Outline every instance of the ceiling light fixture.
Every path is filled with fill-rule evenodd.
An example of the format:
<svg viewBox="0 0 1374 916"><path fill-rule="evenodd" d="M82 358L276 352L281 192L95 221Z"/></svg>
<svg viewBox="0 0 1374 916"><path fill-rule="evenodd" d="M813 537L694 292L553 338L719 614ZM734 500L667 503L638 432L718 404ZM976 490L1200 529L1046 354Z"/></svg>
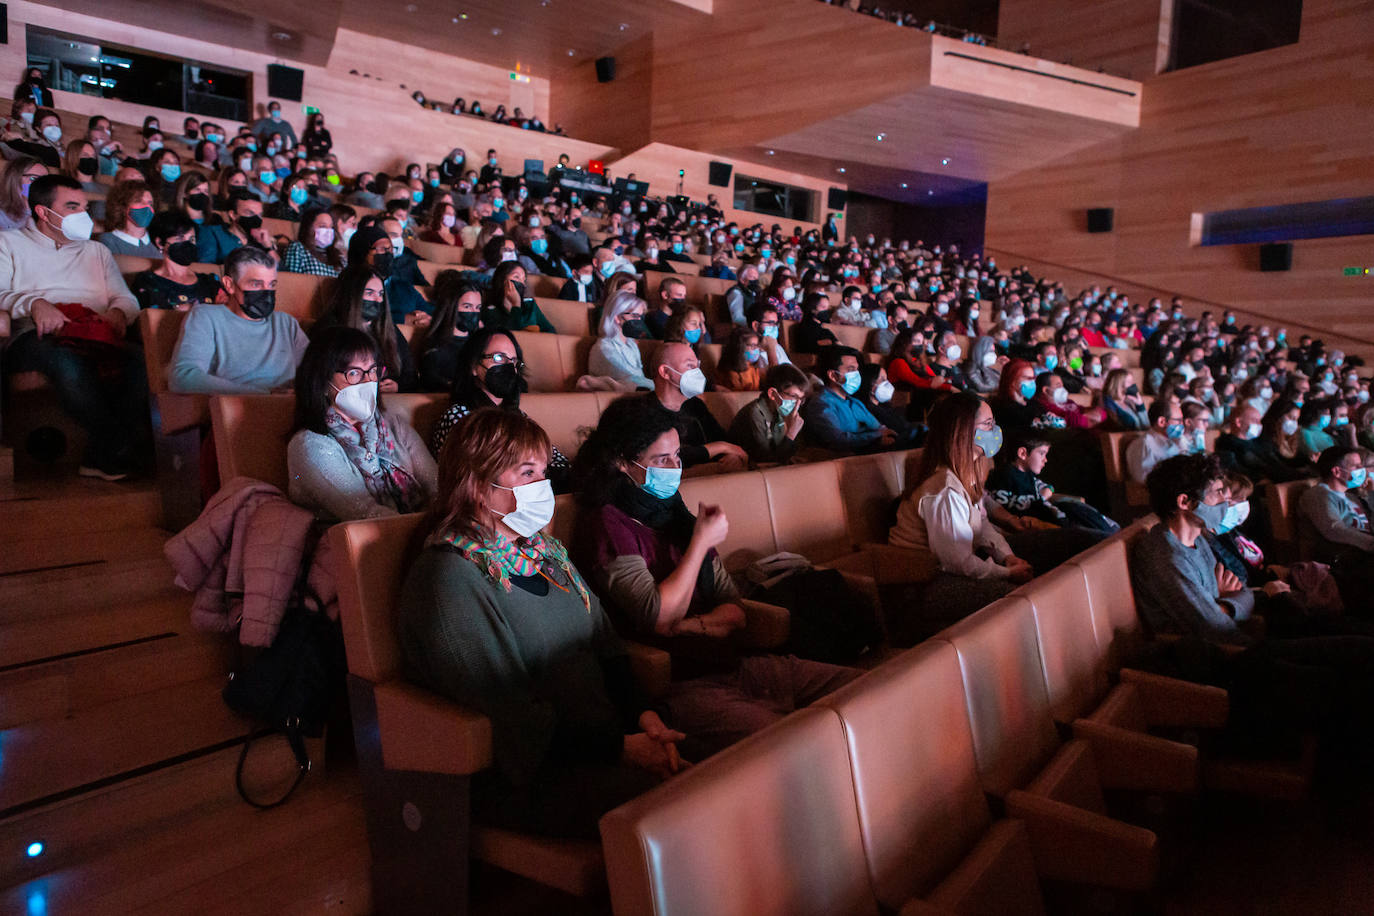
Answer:
<svg viewBox="0 0 1374 916"><path fill-rule="evenodd" d="M934 196L934 191L932 190L928 190L928 196Z"/></svg>
<svg viewBox="0 0 1374 916"><path fill-rule="evenodd" d="M846 168L842 166L837 169L837 171L842 174L846 172Z"/></svg>
<svg viewBox="0 0 1374 916"><path fill-rule="evenodd" d="M499 36L502 34L502 30L498 27L493 27L491 30L491 34L494 36Z"/></svg>
<svg viewBox="0 0 1374 916"><path fill-rule="evenodd" d="M941 163L943 165L948 166L950 163L950 159L946 157L947 158L942 158Z"/></svg>
<svg viewBox="0 0 1374 916"><path fill-rule="evenodd" d="M880 131L876 136L876 140L880 142L886 140L886 134Z"/></svg>
<svg viewBox="0 0 1374 916"><path fill-rule="evenodd" d="M413 3L406 5L405 10L409 13L414 13L418 10L418 6Z"/></svg>
<svg viewBox="0 0 1374 916"><path fill-rule="evenodd" d="M571 57L576 55L575 54L575 50L573 49L568 49L567 52L567 56Z"/></svg>
<svg viewBox="0 0 1374 916"><path fill-rule="evenodd" d="M775 154L775 150L770 149L768 150L767 151L767 155L770 156L774 156Z"/></svg>
<svg viewBox="0 0 1374 916"><path fill-rule="evenodd" d="M628 23L623 22L619 24L618 29L620 31L626 31L629 27Z"/></svg>
<svg viewBox="0 0 1374 916"><path fill-rule="evenodd" d="M901 188L903 189L907 189L908 187L908 183L904 182L901 183Z"/></svg>

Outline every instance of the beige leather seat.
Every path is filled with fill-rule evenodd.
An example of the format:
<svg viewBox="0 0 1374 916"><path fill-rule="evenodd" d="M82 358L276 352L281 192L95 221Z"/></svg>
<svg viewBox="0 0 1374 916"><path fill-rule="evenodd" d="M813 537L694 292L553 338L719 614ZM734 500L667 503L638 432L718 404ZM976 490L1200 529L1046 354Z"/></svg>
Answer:
<svg viewBox="0 0 1374 916"><path fill-rule="evenodd" d="M614 912L619 916L856 916L879 913L866 867L844 733L835 710L813 707L796 713L603 817L601 827Z"/></svg>
<svg viewBox="0 0 1374 916"><path fill-rule="evenodd" d="M593 337L597 336L596 330L590 327L590 306L586 303L546 297L535 299L539 309L553 325L558 334L583 337L589 336Z"/></svg>

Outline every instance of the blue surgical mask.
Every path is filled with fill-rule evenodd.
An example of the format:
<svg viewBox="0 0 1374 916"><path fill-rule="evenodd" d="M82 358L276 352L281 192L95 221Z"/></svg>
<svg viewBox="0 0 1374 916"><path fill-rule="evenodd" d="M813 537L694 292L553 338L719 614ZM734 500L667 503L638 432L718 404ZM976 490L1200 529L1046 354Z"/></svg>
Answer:
<svg viewBox="0 0 1374 916"><path fill-rule="evenodd" d="M1318 420L1318 428L1325 430L1330 424L1330 415L1322 414Z"/></svg>
<svg viewBox="0 0 1374 916"><path fill-rule="evenodd" d="M698 343L702 335L702 330L699 328L693 328L685 331L684 333L684 337L687 343L692 344Z"/></svg>
<svg viewBox="0 0 1374 916"><path fill-rule="evenodd" d="M844 375L843 390L849 395L854 395L858 390L861 385L861 376L858 370L851 370Z"/></svg>
<svg viewBox="0 0 1374 916"><path fill-rule="evenodd" d="M797 408L798 402L796 399L782 399L779 404L778 409L780 416L787 417L794 413Z"/></svg>
<svg viewBox="0 0 1374 916"><path fill-rule="evenodd" d="M287 178L291 173L291 169L287 166L282 166L275 169L275 175L280 178Z"/></svg>
<svg viewBox="0 0 1374 916"><path fill-rule="evenodd" d="M646 477L644 483L640 485L642 489L658 499L669 499L677 493L680 485L682 474L682 467L673 468L647 467L634 463L646 472Z"/></svg>
<svg viewBox="0 0 1374 916"><path fill-rule="evenodd" d="M307 190L303 187L298 185L292 188L289 195L291 203L300 206L306 203L309 196Z"/></svg>
<svg viewBox="0 0 1374 916"><path fill-rule="evenodd" d="M437 178L433 178L429 179L429 186L436 188L440 186L440 180Z"/></svg>
<svg viewBox="0 0 1374 916"><path fill-rule="evenodd" d="M1170 423L1165 428L1164 433L1169 440L1178 440L1184 433L1184 427L1182 423Z"/></svg>
<svg viewBox="0 0 1374 916"><path fill-rule="evenodd" d="M543 256L548 251L548 243L546 239L534 239L530 241L531 251L537 255Z"/></svg>
<svg viewBox="0 0 1374 916"><path fill-rule="evenodd" d="M672 249L673 253L677 254L681 254L683 252L684 246L682 242L677 242L672 244Z"/></svg>
<svg viewBox="0 0 1374 916"><path fill-rule="evenodd" d="M757 347L752 349L746 349L744 353L746 361L751 364L756 362L760 359L761 352Z"/></svg>
<svg viewBox="0 0 1374 916"><path fill-rule="evenodd" d="M1000 427L995 425L992 430L976 429L974 435L974 444L979 447L987 458L992 458L999 452L1003 442L1003 433Z"/></svg>
<svg viewBox="0 0 1374 916"><path fill-rule="evenodd" d="M1044 357L1044 365L1046 370L1052 371L1058 366L1058 359L1057 355L1051 354Z"/></svg>
<svg viewBox="0 0 1374 916"><path fill-rule="evenodd" d="M264 170L259 173L259 179L262 184L266 185L270 185L278 179L275 170Z"/></svg>
<svg viewBox="0 0 1374 916"><path fill-rule="evenodd" d="M1025 380L1020 383L1019 387L1019 391L1022 397L1028 400L1034 398L1036 393L1036 382L1033 380Z"/></svg>
<svg viewBox="0 0 1374 916"><path fill-rule="evenodd" d="M603 277L609 278L616 270L614 262L610 261L606 261L601 266L600 271Z"/></svg>
<svg viewBox="0 0 1374 916"><path fill-rule="evenodd" d="M419 190L414 190L411 194L412 201L417 204L423 200L423 192Z"/></svg>
<svg viewBox="0 0 1374 916"><path fill-rule="evenodd" d="M1332 421L1336 427L1340 427L1348 425L1349 421L1349 416L1338 416Z"/></svg>
<svg viewBox="0 0 1374 916"><path fill-rule="evenodd" d="M163 179L168 182L174 182L181 176L181 169L178 164L170 163L166 163L160 166L160 173Z"/></svg>
<svg viewBox="0 0 1374 916"><path fill-rule="evenodd" d="M762 332L763 337L767 338L778 339L780 329L778 325L764 325Z"/></svg>
<svg viewBox="0 0 1374 916"><path fill-rule="evenodd" d="M1350 471L1346 483L1347 488L1357 488L1363 485L1366 481L1367 473L1365 467L1360 467Z"/></svg>

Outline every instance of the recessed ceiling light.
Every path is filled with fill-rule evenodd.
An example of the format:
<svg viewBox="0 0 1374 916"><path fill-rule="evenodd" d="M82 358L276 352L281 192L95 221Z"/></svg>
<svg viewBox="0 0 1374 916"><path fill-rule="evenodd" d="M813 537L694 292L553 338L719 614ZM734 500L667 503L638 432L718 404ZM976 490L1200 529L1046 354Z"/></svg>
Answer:
<svg viewBox="0 0 1374 916"><path fill-rule="evenodd" d="M928 196L932 196L934 195L934 191L932 190L928 190Z"/></svg>
<svg viewBox="0 0 1374 916"><path fill-rule="evenodd" d="M767 155L771 156L775 155L775 150L771 149L767 150Z"/></svg>
<svg viewBox="0 0 1374 916"><path fill-rule="evenodd" d="M947 158L942 158L941 163L943 165L949 165L950 161L950 159L946 157Z"/></svg>
<svg viewBox="0 0 1374 916"><path fill-rule="evenodd" d="M456 16L451 18L451 22L456 24L460 22L460 18Z"/></svg>
<svg viewBox="0 0 1374 916"><path fill-rule="evenodd" d="M886 140L886 134L880 131L876 136L876 140L880 142Z"/></svg>
<svg viewBox="0 0 1374 916"><path fill-rule="evenodd" d="M502 30L498 27L493 27L491 30L491 34L494 36L498 36L502 34Z"/></svg>
<svg viewBox="0 0 1374 916"><path fill-rule="evenodd" d="M846 172L846 168L842 166L837 169L838 172L842 174Z"/></svg>
<svg viewBox="0 0 1374 916"><path fill-rule="evenodd" d="M276 31L272 33L272 38L277 41L288 41L292 39L291 33L284 31Z"/></svg>
<svg viewBox="0 0 1374 916"><path fill-rule="evenodd" d="M628 23L623 23L623 22L619 24L618 29L620 31L626 31L629 27Z"/></svg>
<svg viewBox="0 0 1374 916"><path fill-rule="evenodd" d="M908 188L908 183L904 182L901 183L901 188L905 189Z"/></svg>
<svg viewBox="0 0 1374 916"><path fill-rule="evenodd" d="M412 3L406 5L405 10L409 13L413 13L418 10L418 6Z"/></svg>
<svg viewBox="0 0 1374 916"><path fill-rule="evenodd" d="M573 49L568 49L566 53L570 57L575 56L575 50Z"/></svg>

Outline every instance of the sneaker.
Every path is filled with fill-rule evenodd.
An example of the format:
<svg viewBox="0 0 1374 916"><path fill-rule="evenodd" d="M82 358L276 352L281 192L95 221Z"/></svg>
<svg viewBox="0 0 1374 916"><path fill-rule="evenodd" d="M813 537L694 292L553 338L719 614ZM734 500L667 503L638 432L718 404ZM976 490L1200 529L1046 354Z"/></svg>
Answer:
<svg viewBox="0 0 1374 916"><path fill-rule="evenodd" d="M110 482L116 482L128 479L131 475L129 471L114 467L106 469L91 465L81 465L78 470L79 477L95 478Z"/></svg>

